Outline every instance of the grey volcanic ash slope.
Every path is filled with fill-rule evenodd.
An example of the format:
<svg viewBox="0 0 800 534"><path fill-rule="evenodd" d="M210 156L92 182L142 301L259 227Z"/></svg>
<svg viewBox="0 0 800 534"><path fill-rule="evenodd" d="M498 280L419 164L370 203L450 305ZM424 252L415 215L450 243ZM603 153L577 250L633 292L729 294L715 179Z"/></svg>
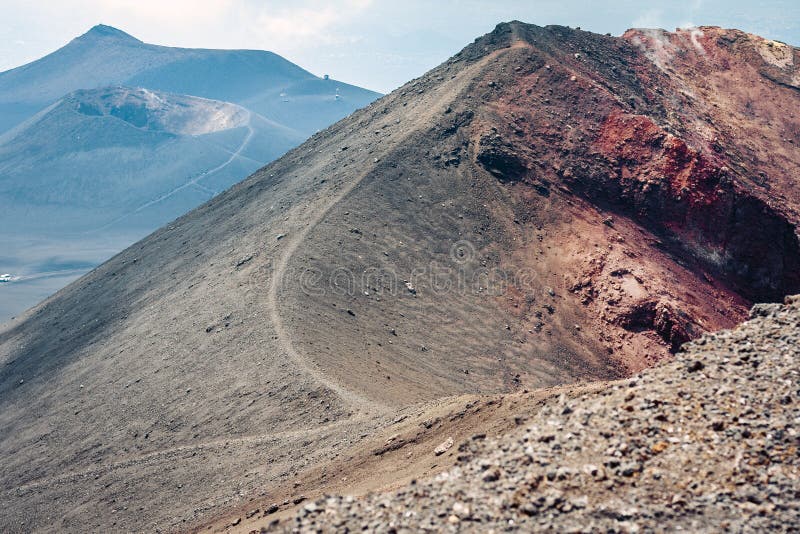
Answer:
<svg viewBox="0 0 800 534"><path fill-rule="evenodd" d="M535 531L586 532L686 531L793 532L800 528L798 497L800 490L800 461L797 456L800 397L796 384L800 376L800 295L781 305L757 305L751 320L734 330L708 335L691 344L673 361L600 391L573 398L551 398L533 414L521 414L524 426L498 439L488 440L479 434L454 445L459 465L431 480L414 483L390 494L374 494L363 500L332 497L303 505L295 520L278 523L286 531L367 530L377 532L450 531ZM277 526L267 518L260 524Z"/></svg>
<svg viewBox="0 0 800 534"><path fill-rule="evenodd" d="M671 36L692 68L673 63L683 77L666 73L641 39L604 37L557 27L542 28L515 23L502 25L441 66L323 132L238 185L116 256L0 332L0 448L4 530L174 529L257 498L271 499L275 487L292 484L309 466L323 465L394 419L394 410L449 395L504 392L592 379L615 378L665 358L684 341L743 319L751 298L769 298L797 288L797 193L766 152L767 141L744 145L725 128L744 125L771 139L762 117L798 103L797 91L760 74L751 64L758 37L708 28L705 54L696 51L688 34ZM773 107L744 113L740 108L742 84L726 83L732 72L760 82ZM693 69L702 70L704 83L718 80L713 102L685 96ZM789 171L799 164L795 148L780 152ZM725 56L726 71L702 58ZM782 135L798 129L788 113ZM713 117L700 131L686 126Z"/></svg>

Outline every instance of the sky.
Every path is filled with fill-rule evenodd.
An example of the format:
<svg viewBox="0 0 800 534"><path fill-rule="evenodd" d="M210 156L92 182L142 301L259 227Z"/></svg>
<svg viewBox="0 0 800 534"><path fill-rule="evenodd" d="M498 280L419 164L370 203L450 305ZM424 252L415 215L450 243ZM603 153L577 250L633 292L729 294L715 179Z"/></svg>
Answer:
<svg viewBox="0 0 800 534"><path fill-rule="evenodd" d="M559 24L617 36L630 27L659 27L671 30L690 25L714 25L733 27L800 46L800 0L743 1L739 0L636 1L518 0L331 0L105 0L0 0L0 71L11 69L48 54L99 23L114 26L144 41L167 46L259 49L273 51L318 75L328 74L333 78L385 93L434 67L502 21L519 20L540 25Z"/></svg>

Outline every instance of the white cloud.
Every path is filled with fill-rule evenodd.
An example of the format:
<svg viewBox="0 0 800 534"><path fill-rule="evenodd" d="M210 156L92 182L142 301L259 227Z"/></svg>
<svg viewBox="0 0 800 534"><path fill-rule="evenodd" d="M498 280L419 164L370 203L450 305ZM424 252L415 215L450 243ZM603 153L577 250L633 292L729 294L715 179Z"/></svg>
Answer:
<svg viewBox="0 0 800 534"><path fill-rule="evenodd" d="M260 35L265 42L279 44L285 48L299 48L314 47L322 44L358 42L359 37L338 31L338 27L359 16L373 4L372 0L341 0L337 2L322 2L316 1L294 2L291 6L279 7L271 3L259 7L253 12L249 9L243 10L242 15L246 18L249 31L256 35Z"/></svg>
<svg viewBox="0 0 800 534"><path fill-rule="evenodd" d="M79 0L73 3L80 5L73 7L91 10L99 16L107 16L149 20L155 23L169 23L179 25L193 24L199 21L208 22L220 19L226 11L234 8L236 2L232 0L204 0L200 2L188 0Z"/></svg>
<svg viewBox="0 0 800 534"><path fill-rule="evenodd" d="M663 11L659 9L651 9L639 15L632 23L632 27L637 28L661 28L663 24Z"/></svg>

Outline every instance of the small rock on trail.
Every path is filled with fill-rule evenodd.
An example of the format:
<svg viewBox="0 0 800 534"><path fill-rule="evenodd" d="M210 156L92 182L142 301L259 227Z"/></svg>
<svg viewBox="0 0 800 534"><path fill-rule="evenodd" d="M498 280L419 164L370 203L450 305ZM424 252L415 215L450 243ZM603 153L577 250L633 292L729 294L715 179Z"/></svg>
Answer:
<svg viewBox="0 0 800 534"><path fill-rule="evenodd" d="M434 450L435 455L439 456L443 454L449 450L453 446L454 442L453 437L448 437L445 441L438 445Z"/></svg>

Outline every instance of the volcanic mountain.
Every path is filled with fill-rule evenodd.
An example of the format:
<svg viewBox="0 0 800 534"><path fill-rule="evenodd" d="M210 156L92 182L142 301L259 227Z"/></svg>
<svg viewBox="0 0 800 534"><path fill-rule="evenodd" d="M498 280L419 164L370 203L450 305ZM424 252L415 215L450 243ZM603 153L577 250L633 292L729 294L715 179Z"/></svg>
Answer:
<svg viewBox="0 0 800 534"><path fill-rule="evenodd" d="M238 105L194 97L122 87L73 92L27 122L4 142L0 138L0 223L8 234L33 234L61 235L99 229L152 229L191 209L288 150L303 141L301 134L263 118Z"/></svg>
<svg viewBox="0 0 800 534"><path fill-rule="evenodd" d="M189 96L118 86L71 93L0 138L0 268L19 277L14 283L4 286L0 299L0 323L40 301L138 239L202 203L302 142L305 136L235 104Z"/></svg>
<svg viewBox="0 0 800 534"><path fill-rule="evenodd" d="M174 48L145 43L122 31L106 25L98 25L58 50L34 62L0 74L0 133L9 129L72 91L122 85L237 103L271 120L288 125L305 136L325 127L376 98L377 93L330 79L320 78L274 53L254 50L221 50Z"/></svg>
<svg viewBox="0 0 800 534"><path fill-rule="evenodd" d="M14 274L14 283L4 285L0 300L0 323L34 305L119 251L169 221L199 205L303 141L314 132L333 123L380 96L374 92L316 76L273 53L264 51L182 49L147 44L115 28L100 25L40 60L0 74L0 271Z"/></svg>
<svg viewBox="0 0 800 534"><path fill-rule="evenodd" d="M800 289L798 222L798 52L789 46L737 31L708 27L674 32L632 30L621 37L515 23L502 24L436 69L325 130L224 193L139 242L0 331L0 439L3 530L180 530L239 506L255 519L333 488L371 489L436 472L455 460L402 449L410 443L438 443L439 437L512 427L520 406L491 395L551 386L559 393L600 386L562 386L578 382L619 378L666 359L688 339L741 322L753 300L775 300Z"/></svg>

